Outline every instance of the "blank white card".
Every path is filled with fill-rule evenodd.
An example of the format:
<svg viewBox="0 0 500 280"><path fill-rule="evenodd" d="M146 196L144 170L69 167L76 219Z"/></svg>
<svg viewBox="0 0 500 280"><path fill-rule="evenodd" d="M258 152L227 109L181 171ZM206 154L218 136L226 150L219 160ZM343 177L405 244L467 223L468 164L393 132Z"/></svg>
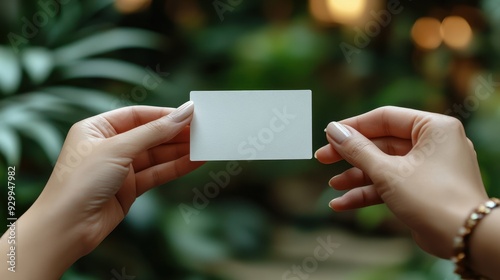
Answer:
<svg viewBox="0 0 500 280"><path fill-rule="evenodd" d="M310 90L289 90L275 91L191 91L190 98L194 103L195 109L190 131L190 160L195 161L244 160L279 160L312 159L312 106Z"/></svg>

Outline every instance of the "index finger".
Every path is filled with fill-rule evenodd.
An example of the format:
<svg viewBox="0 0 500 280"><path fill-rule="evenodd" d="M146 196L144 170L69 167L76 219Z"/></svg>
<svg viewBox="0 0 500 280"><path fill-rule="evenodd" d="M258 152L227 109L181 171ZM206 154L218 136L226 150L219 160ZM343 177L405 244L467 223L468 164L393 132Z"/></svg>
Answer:
<svg viewBox="0 0 500 280"><path fill-rule="evenodd" d="M122 133L160 118L169 114L176 109L174 108L159 107L149 106L130 106L117 109L112 111L106 112L98 116L103 118L113 127L117 134Z"/></svg>
<svg viewBox="0 0 500 280"><path fill-rule="evenodd" d="M350 118L340 121L340 123L348 125L352 127L369 139L374 138L390 136L405 139L412 139L412 132L416 123L426 117L433 116L439 116L438 114L400 107L386 106L388 107L381 107L361 115Z"/></svg>

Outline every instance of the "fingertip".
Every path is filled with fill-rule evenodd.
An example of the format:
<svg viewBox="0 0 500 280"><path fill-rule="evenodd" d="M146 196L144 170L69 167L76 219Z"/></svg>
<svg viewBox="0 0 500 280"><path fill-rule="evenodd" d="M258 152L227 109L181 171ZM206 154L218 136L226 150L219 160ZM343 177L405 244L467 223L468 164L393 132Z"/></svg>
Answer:
<svg viewBox="0 0 500 280"><path fill-rule="evenodd" d="M326 145L318 149L314 154L314 156L320 163L325 164L329 164L334 163L342 159L340 156L329 143Z"/></svg>
<svg viewBox="0 0 500 280"><path fill-rule="evenodd" d="M333 210L337 212L341 212L345 210L343 209L342 205L343 203L342 201L342 197L337 197L339 198L335 198L329 202L329 207Z"/></svg>
<svg viewBox="0 0 500 280"><path fill-rule="evenodd" d="M336 143L340 145L341 144L348 138L352 136L352 134L347 127L337 122L333 122L329 123L325 130L328 136Z"/></svg>
<svg viewBox="0 0 500 280"><path fill-rule="evenodd" d="M329 142L341 157L354 166L360 168L368 174L379 171L376 167L381 161L386 154L381 151L372 141L351 127L347 126L343 126L341 130L336 124L329 125L329 129L333 131L326 135ZM349 131L349 135L344 130Z"/></svg>
<svg viewBox="0 0 500 280"><path fill-rule="evenodd" d="M333 177L328 181L328 185L332 188L336 189L335 186L336 184L334 182L336 179L337 177L338 179L339 175L337 175Z"/></svg>
<svg viewBox="0 0 500 280"><path fill-rule="evenodd" d="M333 210L335 210L335 201L339 199L337 198L334 199L329 202L329 207Z"/></svg>
<svg viewBox="0 0 500 280"><path fill-rule="evenodd" d="M177 123L180 123L189 118L192 117L194 110L194 102L192 101L187 101L165 117L169 119L170 119Z"/></svg>

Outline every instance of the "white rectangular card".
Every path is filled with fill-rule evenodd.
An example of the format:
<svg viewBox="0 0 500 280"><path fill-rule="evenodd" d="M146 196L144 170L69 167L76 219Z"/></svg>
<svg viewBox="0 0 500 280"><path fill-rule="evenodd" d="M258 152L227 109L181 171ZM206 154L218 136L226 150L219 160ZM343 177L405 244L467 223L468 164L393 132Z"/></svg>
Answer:
<svg viewBox="0 0 500 280"><path fill-rule="evenodd" d="M272 90L270 91L192 91L189 95L195 106L193 119L191 124L190 157L192 161L247 160L277 160L312 159L312 103L310 90L288 90L278 91Z"/></svg>

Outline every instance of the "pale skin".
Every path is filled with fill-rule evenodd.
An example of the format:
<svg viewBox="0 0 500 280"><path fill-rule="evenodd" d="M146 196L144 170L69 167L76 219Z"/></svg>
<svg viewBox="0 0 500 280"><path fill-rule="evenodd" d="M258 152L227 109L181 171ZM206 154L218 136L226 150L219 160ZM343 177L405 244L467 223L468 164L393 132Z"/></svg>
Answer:
<svg viewBox="0 0 500 280"><path fill-rule="evenodd" d="M344 195L330 202L330 207L338 211L354 209L376 204L385 203L392 212L411 229L414 238L420 247L431 254L443 258L451 258L453 250L453 239L473 209L488 200L481 177L474 149L472 143L466 136L462 125L457 119L442 115L395 107L383 107L359 116L340 121L340 127L331 122L326 129L328 144L317 151L315 155L320 162L330 164L344 159L351 163L354 167L331 179L329 184L336 189L347 191ZM479 224L471 239L471 265L475 271L492 279L500 279L500 267L498 263L500 256L500 243L498 237L500 230L500 209L496 209ZM342 133L341 129L347 129L348 133Z"/></svg>
<svg viewBox="0 0 500 280"><path fill-rule="evenodd" d="M137 197L154 187L184 175L203 164L189 161L189 124L192 118L193 104L187 103L178 109L149 107L143 106L122 108L87 119L74 125L68 135L53 173L39 198L18 221L16 227L16 273L0 268L0 279L57 279L78 259L95 249L123 219ZM356 117L341 121L348 133L342 133L333 122L327 128L328 144L317 151L316 156L321 163L329 164L345 159L355 167L331 179L330 185L340 190L349 190L346 194L330 202L330 207L339 211L354 209L384 202L410 229L417 243L429 253L444 258L451 258L453 238L471 210L488 199L480 175L474 150L459 121L446 116L401 108L384 107ZM473 236L471 251L472 265L475 270L493 279L499 279L500 271L497 261L500 257L500 244L497 237L500 230L500 208L481 221ZM0 252L8 253L7 235L0 238ZM80 161L74 157L75 151L81 155Z"/></svg>
<svg viewBox="0 0 500 280"><path fill-rule="evenodd" d="M18 280L33 279L57 279L78 259L95 249L112 230L122 221L136 198L153 187L175 179L199 167L202 163L189 161L189 125L193 111L193 104L188 104L173 114L174 109L140 106L123 108L96 116L82 121L74 125L69 132L53 173L39 198L18 221L16 227L16 273L8 271L4 261L0 271L0 279ZM9 250L5 234L0 241L0 250L4 256ZM68 154L80 150L82 159L80 163ZM83 148L92 146L91 152Z"/></svg>

